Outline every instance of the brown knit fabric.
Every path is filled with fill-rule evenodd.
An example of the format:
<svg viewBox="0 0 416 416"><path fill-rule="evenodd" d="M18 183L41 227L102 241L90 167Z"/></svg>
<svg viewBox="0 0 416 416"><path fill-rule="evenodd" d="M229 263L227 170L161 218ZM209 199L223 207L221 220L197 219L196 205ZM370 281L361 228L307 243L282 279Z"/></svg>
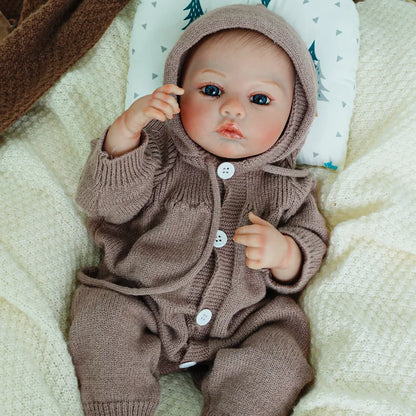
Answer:
<svg viewBox="0 0 416 416"><path fill-rule="evenodd" d="M19 18L22 8L23 0L0 0L0 9L7 19L8 19L15 23L19 20Z"/></svg>
<svg viewBox="0 0 416 416"><path fill-rule="evenodd" d="M319 268L326 249L327 231L314 199L314 183L305 171L295 169L294 162L315 114L316 102L316 75L310 55L297 34L285 21L262 6L240 6L221 8L205 15L189 26L168 57L165 68L165 82L179 83L182 65L190 48L204 36L222 29L242 27L260 31L284 48L293 61L297 76L291 113L285 130L275 145L262 154L244 159L224 161L195 144L185 132L179 115L165 123L153 121L143 130L140 147L113 160L103 149L104 136L92 142L92 149L82 175L76 201L89 214L88 229L96 244L104 250L100 266L82 269L77 275L82 285L77 290L72 307L69 345L79 380L86 416L113 415L153 415L159 399L158 376L195 362L194 373L204 397L203 415L264 416L286 415L303 388L312 378L312 371L308 364L309 335L306 317L290 295L301 291ZM247 224L250 210L296 240L302 252L303 263L299 278L294 282L282 284L272 277L269 269L253 270L245 266L245 247L232 241L236 229ZM224 163L232 165L234 174L223 176Z"/></svg>
<svg viewBox="0 0 416 416"><path fill-rule="evenodd" d="M6 129L32 107L35 102L79 59L97 42L120 10L127 4L128 0L115 1L111 0L37 0L11 1L0 0L0 10L8 20L18 26L0 41L0 133Z"/></svg>
<svg viewBox="0 0 416 416"><path fill-rule="evenodd" d="M13 28L11 24L1 11L0 12L0 43L3 38L4 38L11 32Z"/></svg>

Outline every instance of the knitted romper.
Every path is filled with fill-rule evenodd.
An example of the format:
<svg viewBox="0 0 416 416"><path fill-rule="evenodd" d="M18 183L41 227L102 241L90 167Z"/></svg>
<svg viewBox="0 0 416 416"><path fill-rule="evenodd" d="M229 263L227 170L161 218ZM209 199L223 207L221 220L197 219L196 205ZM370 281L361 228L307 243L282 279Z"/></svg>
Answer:
<svg viewBox="0 0 416 416"><path fill-rule="evenodd" d="M83 269L77 274L80 282L72 303L69 347L78 376L83 406L87 416L109 415L114 416L153 415L160 401L159 375L188 367L204 397L203 415L262 416L287 415L302 390L314 377L307 360L310 340L306 318L291 296L300 292L318 269L326 250L327 232L323 218L318 212L314 195L314 184L306 171L295 169L295 161L316 111L316 76L312 61L302 40L280 17L261 6L237 6L220 8L206 14L189 26L169 55L165 69L165 83L180 84L181 70L191 47L205 36L227 28L256 29L281 46L292 59L296 72L295 93L287 126L278 141L267 152L246 159L223 160L207 152L192 141L186 133L178 115L164 123L153 121L143 130L139 148L112 160L103 149L104 136L92 142L92 149L82 175L76 200L88 214L88 227L91 238L102 250L103 256L99 266ZM302 251L303 263L299 278L290 284L279 284L268 269L252 270L245 265L245 247L232 241L236 229L247 224L250 210L296 241Z"/></svg>

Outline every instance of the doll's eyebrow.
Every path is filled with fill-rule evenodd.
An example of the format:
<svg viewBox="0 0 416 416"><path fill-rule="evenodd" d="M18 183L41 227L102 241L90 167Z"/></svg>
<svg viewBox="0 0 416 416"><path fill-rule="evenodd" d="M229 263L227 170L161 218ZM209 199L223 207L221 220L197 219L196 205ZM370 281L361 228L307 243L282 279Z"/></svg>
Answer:
<svg viewBox="0 0 416 416"><path fill-rule="evenodd" d="M226 78L226 75L225 74L220 72L213 69L208 69L210 68L202 70L201 69L200 74L211 73L215 74L221 77Z"/></svg>
<svg viewBox="0 0 416 416"><path fill-rule="evenodd" d="M271 80L262 80L258 82L260 82L260 83L272 85L280 89L282 89L282 85L277 81Z"/></svg>

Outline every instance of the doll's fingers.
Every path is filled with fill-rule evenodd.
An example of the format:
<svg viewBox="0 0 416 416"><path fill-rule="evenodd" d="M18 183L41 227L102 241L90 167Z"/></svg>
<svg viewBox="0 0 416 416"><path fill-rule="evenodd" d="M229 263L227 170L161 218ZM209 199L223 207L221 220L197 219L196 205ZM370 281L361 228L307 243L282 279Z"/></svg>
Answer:
<svg viewBox="0 0 416 416"><path fill-rule="evenodd" d="M264 250L257 247L247 247L245 252L247 260L258 261L262 260L264 252Z"/></svg>
<svg viewBox="0 0 416 416"><path fill-rule="evenodd" d="M235 235L254 234L262 234L264 231L264 226L262 225L253 224L251 225L246 225L239 228L235 231Z"/></svg>
<svg viewBox="0 0 416 416"><path fill-rule="evenodd" d="M267 221L256 215L252 212L251 211L248 215L250 221L254 224L258 225L271 226L271 224Z"/></svg>
<svg viewBox="0 0 416 416"><path fill-rule="evenodd" d="M251 269L258 270L262 268L264 268L263 267L260 261L256 260L246 259L246 266Z"/></svg>
<svg viewBox="0 0 416 416"><path fill-rule="evenodd" d="M149 105L165 112L168 116L172 116L180 112L179 105L176 98L170 95L164 93L158 92L153 95L151 101L150 99ZM172 117L167 117L170 118Z"/></svg>
<svg viewBox="0 0 416 416"><path fill-rule="evenodd" d="M163 92L155 92L151 101L155 101L155 102L159 101L168 104L171 108L173 112L175 114L180 112L179 103L178 105L177 99L173 96Z"/></svg>
<svg viewBox="0 0 416 416"><path fill-rule="evenodd" d="M234 242L240 244L250 247L263 247L264 245L264 238L262 235L258 234L236 234L233 238Z"/></svg>
<svg viewBox="0 0 416 416"><path fill-rule="evenodd" d="M162 86L155 90L155 92L158 91L169 94L182 95L183 95L185 90L182 88L174 84L166 84Z"/></svg>
<svg viewBox="0 0 416 416"><path fill-rule="evenodd" d="M145 116L149 118L151 120L156 119L154 120L158 120L162 122L166 121L167 117L165 113L157 109L152 107L149 107L144 110L144 112Z"/></svg>
<svg viewBox="0 0 416 416"><path fill-rule="evenodd" d="M159 111L163 113L166 117L167 118L171 119L175 113L174 109L171 106L171 105L163 101L156 99L152 99L149 104L149 107Z"/></svg>

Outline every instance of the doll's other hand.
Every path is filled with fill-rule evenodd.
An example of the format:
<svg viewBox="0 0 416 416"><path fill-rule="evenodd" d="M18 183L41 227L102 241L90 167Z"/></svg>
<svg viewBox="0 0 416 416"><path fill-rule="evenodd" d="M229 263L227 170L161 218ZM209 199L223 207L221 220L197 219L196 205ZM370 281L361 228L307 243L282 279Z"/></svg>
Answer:
<svg viewBox="0 0 416 416"><path fill-rule="evenodd" d="M250 212L249 219L253 225L242 226L235 231L234 242L247 246L246 251L246 265L252 269L271 268L279 266L287 253L288 245L284 235L279 232L272 224Z"/></svg>
<svg viewBox="0 0 416 416"><path fill-rule="evenodd" d="M272 224L250 212L249 219L252 223L251 225L242 226L236 230L233 240L238 244L242 244L246 246L246 266L253 269L269 268L274 276L277 280L286 281L291 280L298 275L301 261L301 254L299 248L293 239L280 233Z"/></svg>

